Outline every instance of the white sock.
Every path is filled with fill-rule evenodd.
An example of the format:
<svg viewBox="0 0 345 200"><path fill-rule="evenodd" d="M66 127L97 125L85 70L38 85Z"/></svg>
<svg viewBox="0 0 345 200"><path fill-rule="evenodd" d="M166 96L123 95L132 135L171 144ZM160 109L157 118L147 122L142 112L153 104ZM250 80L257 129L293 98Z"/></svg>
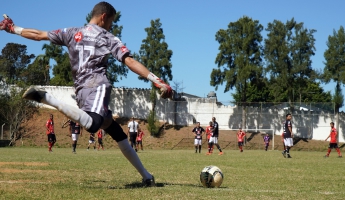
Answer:
<svg viewBox="0 0 345 200"><path fill-rule="evenodd" d="M145 169L140 160L137 154L134 149L130 146L127 140L123 140L119 142L118 141L118 145L123 154L128 160L137 170L140 173L144 180L153 178L152 177L152 175Z"/></svg>
<svg viewBox="0 0 345 200"><path fill-rule="evenodd" d="M49 105L55 108L64 114L69 118L75 122L77 122L80 124L87 130L91 127L93 119L92 121L92 119L87 113L80 109L70 105L58 100L48 93L45 93L45 97L40 101L43 103Z"/></svg>

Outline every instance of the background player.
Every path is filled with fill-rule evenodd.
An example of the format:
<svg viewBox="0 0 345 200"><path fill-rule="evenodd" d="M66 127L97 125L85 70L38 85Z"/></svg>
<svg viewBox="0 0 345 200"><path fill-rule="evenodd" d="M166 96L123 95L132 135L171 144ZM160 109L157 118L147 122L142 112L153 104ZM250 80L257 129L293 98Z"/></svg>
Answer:
<svg viewBox="0 0 345 200"><path fill-rule="evenodd" d="M334 126L334 122L331 122L330 125L331 128L329 136L325 139L326 142L329 137L330 139L330 141L327 153L324 157L328 158L330 154L332 149L335 148L338 153L338 157L341 158L342 156L340 150L338 146L337 137L337 131L335 127Z"/></svg>
<svg viewBox="0 0 345 200"><path fill-rule="evenodd" d="M142 132L141 128L138 128L138 134L136 140L136 147L139 151L139 144L142 151L143 151L143 142L142 144L143 140L143 136L145 135L143 131Z"/></svg>
<svg viewBox="0 0 345 200"><path fill-rule="evenodd" d="M47 120L46 125L45 124L47 130L46 132L48 139L48 148L49 152L52 152L52 148L56 142L56 138L54 128L54 123L53 116L54 115L50 114L50 118Z"/></svg>
<svg viewBox="0 0 345 200"><path fill-rule="evenodd" d="M213 124L213 128L212 131L213 135L210 137L209 144L209 150L207 154L205 155L211 155L211 149L213 149L213 145L216 145L219 151L219 154L217 155L223 155L223 153L218 143L219 129L218 122L216 122L216 118L214 116L212 119Z"/></svg>
<svg viewBox="0 0 345 200"><path fill-rule="evenodd" d="M237 133L238 146L240 150L240 152L243 152L243 145L244 139L246 135L246 134L243 130L242 132L242 128L239 128L239 131Z"/></svg>
<svg viewBox="0 0 345 200"><path fill-rule="evenodd" d="M130 122L128 124L128 129L127 134L129 137L130 144L133 149L134 147L136 152L137 152L136 139L138 135L138 128L139 124L134 119L134 117L132 117Z"/></svg>
<svg viewBox="0 0 345 200"><path fill-rule="evenodd" d="M74 122L70 120L66 121L62 126L62 128L63 128L67 127L64 125L68 124L69 126L69 132L72 139L72 153L76 153L76 150L77 142L79 138L79 136L82 136L82 128L79 123Z"/></svg>
<svg viewBox="0 0 345 200"><path fill-rule="evenodd" d="M266 134L263 138L265 146L265 151L267 151L269 146L270 139L269 134Z"/></svg>
<svg viewBox="0 0 345 200"><path fill-rule="evenodd" d="M25 38L38 41L43 40L48 40L54 44L68 47L68 49L75 89L76 97L79 109L55 98L47 92L31 87L23 94L23 98L52 106L64 114L70 119L82 125L88 132L93 133L97 132L100 128L104 129L117 143L122 153L137 170L142 176L144 186L155 186L154 177L145 169L136 153L130 146L127 140L127 136L121 127L112 117L112 113L108 108L112 87L107 77L108 60L106 58L110 55L127 66L132 71L140 76L152 81L154 85L160 89L162 98L173 98L173 91L169 85L152 73L144 66L133 58L126 46L119 39L109 32L112 26L116 13L115 8L110 4L104 1L95 5L91 14L91 19L88 24L83 27L78 28L74 27L68 28L64 28L48 32L35 29L29 29L14 25L13 20L5 16L4 20L0 22L0 30L4 30L10 33L19 35Z"/></svg>
<svg viewBox="0 0 345 200"><path fill-rule="evenodd" d="M208 149L210 149L211 154L213 151L213 147L211 150L210 147L211 148L209 144L209 141L211 137L213 134L212 129L213 131L213 125L212 121L210 121L208 126L207 126L205 131L206 133L206 140L208 145Z"/></svg>
<svg viewBox="0 0 345 200"><path fill-rule="evenodd" d="M293 145L293 136L291 120L292 118L291 114L287 114L286 116L286 120L283 125L283 131L284 145L285 147L283 152L282 153L283 156L289 158L291 158L290 154L290 150Z"/></svg>
<svg viewBox="0 0 345 200"><path fill-rule="evenodd" d="M104 150L103 139L103 137L105 134L103 129L100 129L97 134L98 142L98 151L100 148L100 146L102 150Z"/></svg>
<svg viewBox="0 0 345 200"><path fill-rule="evenodd" d="M200 126L200 122L197 122L197 126L193 128L192 132L193 132L195 137L194 142L195 148L195 152L196 154L198 149L199 149L199 153L201 153L202 138L203 134L206 131L201 127Z"/></svg>
<svg viewBox="0 0 345 200"><path fill-rule="evenodd" d="M88 144L88 145L87 149L88 151L92 143L93 145L94 151L96 148L96 144L95 140L96 136L95 138L95 133L90 133Z"/></svg>

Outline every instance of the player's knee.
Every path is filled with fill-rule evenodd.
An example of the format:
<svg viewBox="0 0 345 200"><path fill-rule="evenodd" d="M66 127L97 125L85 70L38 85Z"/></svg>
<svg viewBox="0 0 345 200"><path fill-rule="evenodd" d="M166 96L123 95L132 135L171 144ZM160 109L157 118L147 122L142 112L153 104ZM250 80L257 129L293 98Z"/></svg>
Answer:
<svg viewBox="0 0 345 200"><path fill-rule="evenodd" d="M104 121L102 116L96 113L90 112L88 112L89 115L92 119L92 124L91 126L87 131L91 133L96 133L99 129L103 123L103 121Z"/></svg>

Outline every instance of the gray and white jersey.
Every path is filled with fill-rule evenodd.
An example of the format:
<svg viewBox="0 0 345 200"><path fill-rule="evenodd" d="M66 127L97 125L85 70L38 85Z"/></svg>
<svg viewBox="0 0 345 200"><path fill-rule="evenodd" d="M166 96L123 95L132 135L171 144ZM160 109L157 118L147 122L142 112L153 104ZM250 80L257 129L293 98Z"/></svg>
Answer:
<svg viewBox="0 0 345 200"><path fill-rule="evenodd" d="M51 42L58 45L62 45L68 47L70 61L72 68L72 74L74 81L74 85L77 93L81 88L91 88L96 87L102 84L109 86L110 84L106 76L107 62L108 55L112 54L114 58L121 62L125 55L131 56L129 51L123 43L115 36L106 30L94 24L89 24L84 27L76 28L64 28L48 32L48 37Z"/></svg>

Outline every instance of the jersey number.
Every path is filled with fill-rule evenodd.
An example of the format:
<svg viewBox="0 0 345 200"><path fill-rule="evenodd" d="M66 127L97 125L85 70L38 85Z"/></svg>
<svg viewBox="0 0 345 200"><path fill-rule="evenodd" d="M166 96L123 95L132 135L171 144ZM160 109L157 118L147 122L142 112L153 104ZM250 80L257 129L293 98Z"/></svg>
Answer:
<svg viewBox="0 0 345 200"><path fill-rule="evenodd" d="M88 59L94 56L95 48L94 46L77 45L76 44L76 48L79 52L79 66L78 71L80 72L82 72L86 69L84 68L85 64L90 60Z"/></svg>

